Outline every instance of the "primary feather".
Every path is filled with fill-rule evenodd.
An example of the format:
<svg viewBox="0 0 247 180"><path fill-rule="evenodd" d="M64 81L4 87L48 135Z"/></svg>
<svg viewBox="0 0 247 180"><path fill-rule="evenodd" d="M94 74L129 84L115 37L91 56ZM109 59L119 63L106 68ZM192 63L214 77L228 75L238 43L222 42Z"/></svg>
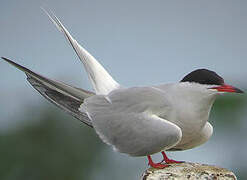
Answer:
<svg viewBox="0 0 247 180"><path fill-rule="evenodd" d="M27 79L30 84L44 97L51 102L57 106L73 116L91 127L92 127L92 125L91 121L86 114L80 111L79 110L80 105L83 103L84 99L94 95L94 93L78 88L73 87L64 83L49 79L32 71L27 68L20 65L14 62L9 59L2 57L2 58L10 64L22 71L27 75Z"/></svg>

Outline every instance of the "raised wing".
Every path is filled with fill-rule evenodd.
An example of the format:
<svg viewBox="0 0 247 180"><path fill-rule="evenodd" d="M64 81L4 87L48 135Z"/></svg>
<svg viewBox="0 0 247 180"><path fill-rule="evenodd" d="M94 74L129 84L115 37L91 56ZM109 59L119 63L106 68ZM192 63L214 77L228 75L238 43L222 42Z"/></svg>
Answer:
<svg viewBox="0 0 247 180"><path fill-rule="evenodd" d="M82 62L85 68L91 82L95 90L96 94L107 94L113 90L114 90L120 87L120 86L110 75L98 61L88 52L74 39L60 21L54 14L50 14L45 10L43 9L50 19L56 26L59 31L62 32L71 45Z"/></svg>
<svg viewBox="0 0 247 180"><path fill-rule="evenodd" d="M66 112L70 114L74 117L78 119L91 127L92 127L92 124L90 120L86 114L79 111L79 106L83 103L84 99L89 97L95 95L94 93L81 89L73 87L63 83L53 80L49 79L34 72L6 58L2 57L2 59L3 59L20 70L24 72L27 76L27 79L30 84L44 97L48 100L62 109Z"/></svg>

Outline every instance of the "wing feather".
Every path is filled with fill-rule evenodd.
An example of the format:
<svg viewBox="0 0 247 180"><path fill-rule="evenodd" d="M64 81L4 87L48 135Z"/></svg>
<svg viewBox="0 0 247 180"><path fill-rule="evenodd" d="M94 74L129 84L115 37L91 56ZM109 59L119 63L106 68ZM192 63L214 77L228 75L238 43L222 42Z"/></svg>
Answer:
<svg viewBox="0 0 247 180"><path fill-rule="evenodd" d="M79 106L83 103L84 99L94 95L94 93L78 88L73 87L64 83L49 79L30 70L14 62L9 59L2 57L2 59L3 59L20 70L24 72L27 76L27 79L30 84L44 97L51 102L63 110L91 127L92 127L92 125L91 121L86 114L79 111Z"/></svg>
<svg viewBox="0 0 247 180"><path fill-rule="evenodd" d="M144 156L156 153L162 150L169 149L177 144L181 140L182 132L178 126L171 122L158 116L159 112L169 110L169 103L166 103L163 93L152 88L139 87L137 88L131 88L118 90L114 91L107 96L102 95L98 95L87 98L82 105L80 111L88 113L91 118L93 126L97 133L104 142L112 146L116 150L123 153L126 153L132 156Z"/></svg>
<svg viewBox="0 0 247 180"><path fill-rule="evenodd" d="M59 31L63 33L65 37L71 45L82 62L83 63L90 80L95 90L96 94L107 94L113 90L119 88L120 86L110 75L98 61L87 51L75 40L61 22L54 14L50 14L44 9L43 9L49 18L55 25Z"/></svg>

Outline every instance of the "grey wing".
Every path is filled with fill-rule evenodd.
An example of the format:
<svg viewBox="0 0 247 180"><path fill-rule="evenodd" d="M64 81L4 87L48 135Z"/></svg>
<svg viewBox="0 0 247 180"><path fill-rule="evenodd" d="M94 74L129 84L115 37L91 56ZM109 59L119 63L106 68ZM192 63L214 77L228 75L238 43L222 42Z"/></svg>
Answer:
<svg viewBox="0 0 247 180"><path fill-rule="evenodd" d="M74 117L78 119L92 128L92 124L86 113L84 113L79 111L79 107L83 102L85 98L89 97L94 95L94 93L81 89L73 87L63 83L49 79L38 74L12 61L6 58L1 58L3 59L9 63L22 71L27 75L27 79L30 84L44 97L51 102L60 108Z"/></svg>
<svg viewBox="0 0 247 180"><path fill-rule="evenodd" d="M89 114L94 128L102 140L106 143L113 146L114 149L120 152L128 154L132 156L145 156L159 152L165 149L169 149L177 144L180 140L182 136L182 131L178 126L160 117L154 113L159 111L159 107L168 108L160 103L163 102L161 93L150 88L131 88L125 90L123 89L108 96L99 95L91 97L85 100L84 104L82 105L81 110Z"/></svg>
<svg viewBox="0 0 247 180"><path fill-rule="evenodd" d="M144 113L140 114L130 113L132 114L120 113L115 114L100 114L93 117L93 125L96 131L102 140L106 143L113 146L114 149L120 152L128 154L132 156L144 156L153 154L172 147L176 145L180 141L182 134L181 130L179 127L172 123L155 115L149 115Z"/></svg>

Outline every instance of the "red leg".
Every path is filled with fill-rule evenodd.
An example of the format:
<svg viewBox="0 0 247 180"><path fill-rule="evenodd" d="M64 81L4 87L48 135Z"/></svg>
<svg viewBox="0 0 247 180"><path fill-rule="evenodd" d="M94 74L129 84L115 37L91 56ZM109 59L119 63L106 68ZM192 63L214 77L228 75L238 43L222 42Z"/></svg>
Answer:
<svg viewBox="0 0 247 180"><path fill-rule="evenodd" d="M149 165L154 168L162 169L169 166L169 165L166 164L156 163L153 162L150 155L146 156L148 157Z"/></svg>
<svg viewBox="0 0 247 180"><path fill-rule="evenodd" d="M167 164L176 163L183 163L183 161L176 161L168 158L164 151L161 152L163 156L163 161L161 162L165 161Z"/></svg>

